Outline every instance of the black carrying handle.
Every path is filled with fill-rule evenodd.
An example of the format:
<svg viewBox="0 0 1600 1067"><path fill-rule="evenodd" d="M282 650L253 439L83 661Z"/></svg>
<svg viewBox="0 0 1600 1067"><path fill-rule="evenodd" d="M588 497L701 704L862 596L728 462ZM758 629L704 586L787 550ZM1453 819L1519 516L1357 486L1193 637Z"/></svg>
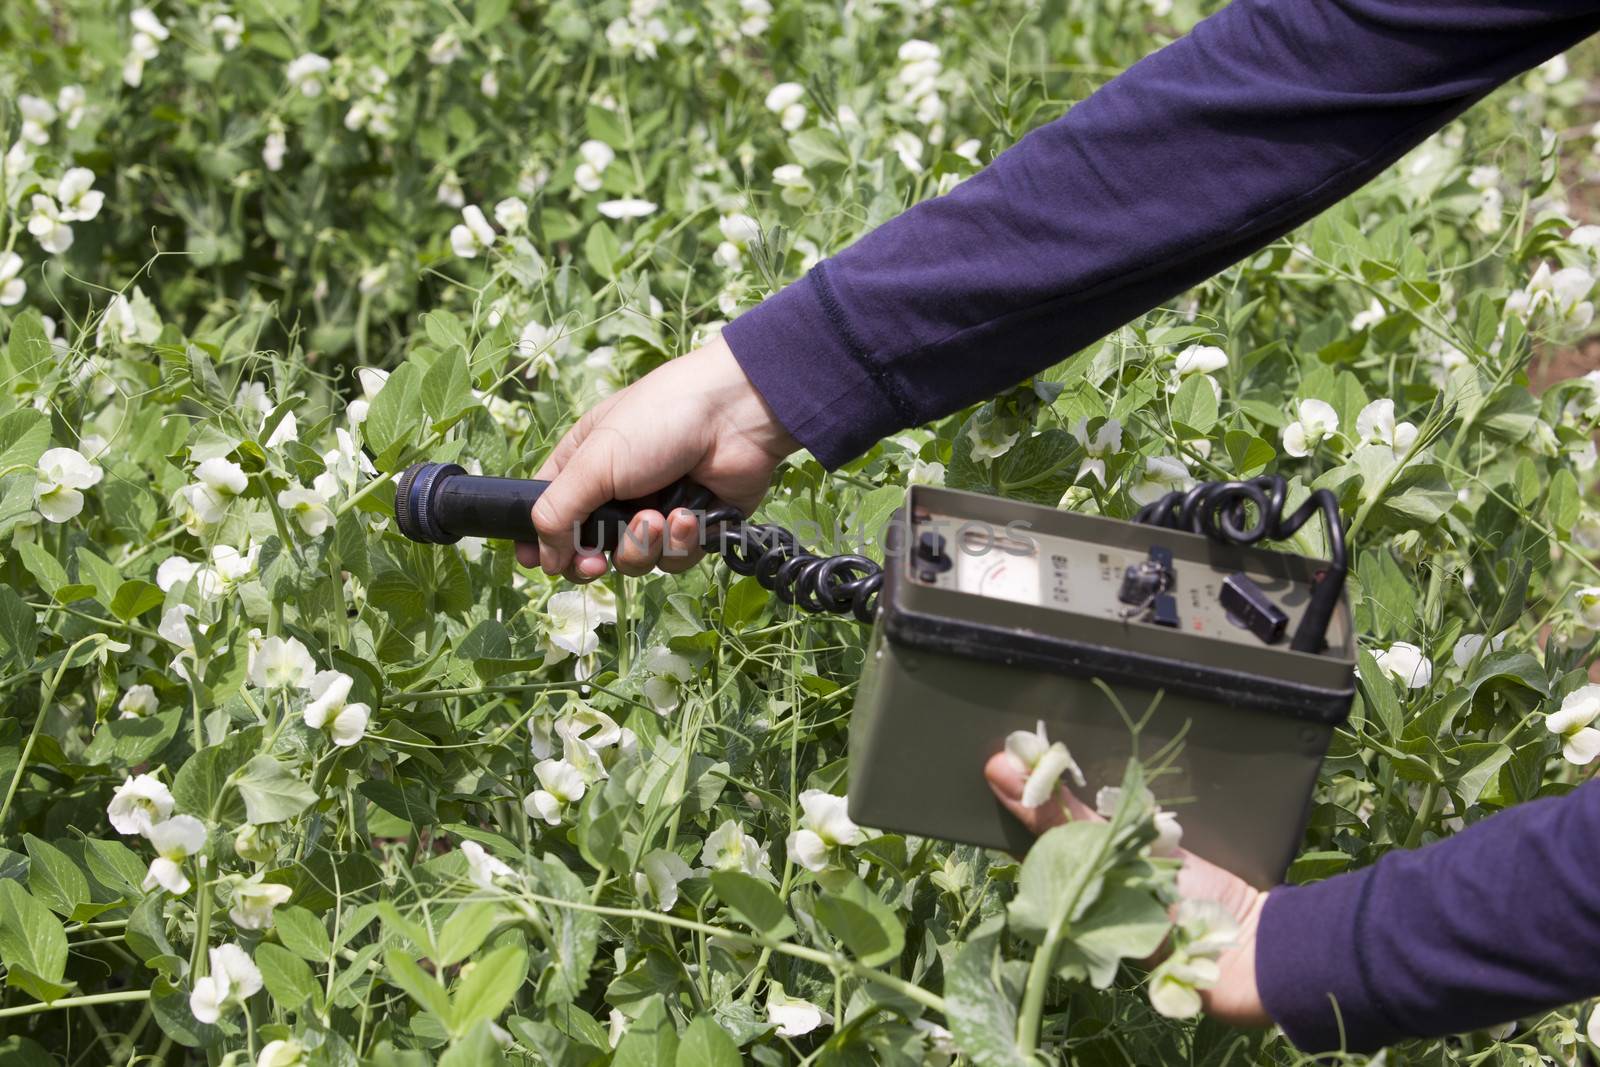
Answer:
<svg viewBox="0 0 1600 1067"><path fill-rule="evenodd" d="M422 463L409 468L398 478L395 503L395 520L403 535L421 543L450 544L469 536L527 542L538 540L531 513L533 507L550 483L546 481L470 475L457 464ZM577 545L583 549L612 551L621 543L623 532L638 512L655 509L665 514L681 506L702 512L714 502L710 492L685 479L662 491L632 500L607 502L588 516L577 529Z"/></svg>

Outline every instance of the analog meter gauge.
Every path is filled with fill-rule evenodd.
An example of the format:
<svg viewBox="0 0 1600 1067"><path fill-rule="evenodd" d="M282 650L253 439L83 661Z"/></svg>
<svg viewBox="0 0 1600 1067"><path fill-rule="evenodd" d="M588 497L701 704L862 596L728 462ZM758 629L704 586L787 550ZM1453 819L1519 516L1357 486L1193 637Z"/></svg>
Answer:
<svg viewBox="0 0 1600 1067"><path fill-rule="evenodd" d="M1041 601L1040 561L1036 545L1004 537L969 534L962 537L957 568L957 588L963 592L990 598L1038 605Z"/></svg>

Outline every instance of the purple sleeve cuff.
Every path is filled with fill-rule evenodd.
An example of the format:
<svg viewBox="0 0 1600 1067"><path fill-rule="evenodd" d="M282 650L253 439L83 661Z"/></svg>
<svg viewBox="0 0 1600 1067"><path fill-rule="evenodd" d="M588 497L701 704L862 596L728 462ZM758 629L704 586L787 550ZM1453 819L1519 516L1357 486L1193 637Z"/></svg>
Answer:
<svg viewBox="0 0 1600 1067"><path fill-rule="evenodd" d="M740 365L787 431L823 465L832 470L871 448L878 440L914 421L868 364L833 296L824 263L726 326L722 334Z"/></svg>
<svg viewBox="0 0 1600 1067"><path fill-rule="evenodd" d="M1266 1011L1297 1047L1307 1052L1346 1051L1369 1053L1406 1035L1398 1028L1386 1025L1384 1011L1367 980L1361 936L1371 881L1371 869L1313 884L1275 887L1267 897L1258 926L1255 965L1259 996Z"/></svg>

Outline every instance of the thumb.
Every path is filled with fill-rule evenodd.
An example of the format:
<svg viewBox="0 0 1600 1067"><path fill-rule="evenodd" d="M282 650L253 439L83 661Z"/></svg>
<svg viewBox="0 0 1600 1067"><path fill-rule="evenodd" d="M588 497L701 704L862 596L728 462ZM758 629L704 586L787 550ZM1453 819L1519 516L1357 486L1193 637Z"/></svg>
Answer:
<svg viewBox="0 0 1600 1067"><path fill-rule="evenodd" d="M538 534L538 563L547 575L556 576L562 574L574 556L578 529L584 519L603 504L617 497L612 444L608 434L592 434L571 456L533 506L532 519Z"/></svg>

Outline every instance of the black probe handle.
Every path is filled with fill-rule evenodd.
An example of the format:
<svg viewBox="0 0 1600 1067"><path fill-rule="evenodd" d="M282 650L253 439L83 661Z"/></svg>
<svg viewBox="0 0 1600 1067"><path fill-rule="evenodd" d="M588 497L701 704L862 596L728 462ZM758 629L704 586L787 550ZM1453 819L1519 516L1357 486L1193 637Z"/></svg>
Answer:
<svg viewBox="0 0 1600 1067"><path fill-rule="evenodd" d="M539 538L531 516L532 507L551 483L540 480L469 475L456 464L421 464L403 473L397 486L395 516L402 534L422 543L452 543L468 536L533 543ZM633 517L643 510L659 510L665 513L680 507L702 510L712 502L710 492L686 480L642 498L604 503L579 524L576 544L585 549L615 550Z"/></svg>

